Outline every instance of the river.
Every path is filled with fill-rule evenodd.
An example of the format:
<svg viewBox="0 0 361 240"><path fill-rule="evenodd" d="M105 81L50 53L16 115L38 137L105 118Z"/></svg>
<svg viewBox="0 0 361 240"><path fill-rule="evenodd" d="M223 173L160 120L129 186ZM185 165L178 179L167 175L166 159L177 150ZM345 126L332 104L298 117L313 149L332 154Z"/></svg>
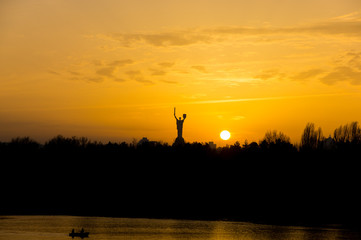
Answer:
<svg viewBox="0 0 361 240"><path fill-rule="evenodd" d="M315 227L285 226L267 225L244 222L214 221L172 220L117 218L97 217L56 216L0 216L0 240L59 240L72 239L68 235L74 227L76 232L83 228L90 233L88 240L181 240L185 239L206 240L313 240L359 240L361 236L359 232L337 227Z"/></svg>

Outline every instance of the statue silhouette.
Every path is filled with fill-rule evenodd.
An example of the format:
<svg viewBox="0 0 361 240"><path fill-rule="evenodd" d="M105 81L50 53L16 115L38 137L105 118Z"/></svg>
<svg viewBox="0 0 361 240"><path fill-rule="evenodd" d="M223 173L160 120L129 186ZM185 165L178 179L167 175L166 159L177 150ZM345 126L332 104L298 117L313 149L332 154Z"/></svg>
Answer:
<svg viewBox="0 0 361 240"><path fill-rule="evenodd" d="M186 117L186 114L183 114L183 121L181 117L179 117L179 120L176 116L176 108L174 108L174 116L176 120L177 130L177 137L175 141L175 144L183 144L184 142L184 140L182 136L183 126L184 121Z"/></svg>

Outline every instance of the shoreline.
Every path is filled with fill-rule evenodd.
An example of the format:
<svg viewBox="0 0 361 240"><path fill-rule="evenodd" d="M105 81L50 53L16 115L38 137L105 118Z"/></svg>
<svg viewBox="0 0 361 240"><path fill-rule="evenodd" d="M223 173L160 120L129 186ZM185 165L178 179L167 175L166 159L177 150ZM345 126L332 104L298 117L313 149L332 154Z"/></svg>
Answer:
<svg viewBox="0 0 361 240"><path fill-rule="evenodd" d="M358 232L361 232L360 226L344 224L340 223L326 223L328 224L320 223L287 223L283 222L283 223L275 221L252 220L248 220L220 219L184 218L166 218L144 217L128 217L116 216L94 215L83 215L61 214L37 214L12 214L0 215L0 220L10 218L14 216L19 216L19 217L23 216L27 217L36 216L40 217L43 216L50 217L54 216L55 217L59 216L70 217L80 217L101 218L105 218L128 219L134 219L157 220L163 220L186 221L194 221L217 222L240 223L247 223L259 225L287 227L314 228L319 229L346 230L350 230Z"/></svg>

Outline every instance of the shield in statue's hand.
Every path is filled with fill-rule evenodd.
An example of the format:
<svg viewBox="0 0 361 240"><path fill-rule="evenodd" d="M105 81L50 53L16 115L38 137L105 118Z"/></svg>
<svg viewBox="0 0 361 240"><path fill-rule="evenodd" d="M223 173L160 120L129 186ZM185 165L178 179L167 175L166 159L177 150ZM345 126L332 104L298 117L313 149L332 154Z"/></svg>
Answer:
<svg viewBox="0 0 361 240"><path fill-rule="evenodd" d="M183 114L183 118L186 118L186 114Z"/></svg>

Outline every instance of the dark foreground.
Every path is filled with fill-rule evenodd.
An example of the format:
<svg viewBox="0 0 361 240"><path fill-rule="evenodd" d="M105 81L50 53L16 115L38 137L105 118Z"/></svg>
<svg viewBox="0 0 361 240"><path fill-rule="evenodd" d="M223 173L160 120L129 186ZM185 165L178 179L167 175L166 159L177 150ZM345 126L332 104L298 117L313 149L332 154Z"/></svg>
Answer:
<svg viewBox="0 0 361 240"><path fill-rule="evenodd" d="M50 240L58 240L73 239L67 235L70 230L75 228L75 231L80 231L83 227L85 231L89 231L89 238L83 239L107 239L120 240L137 239L148 240L163 239L182 240L186 239L191 240L195 239L210 240L230 239L265 240L303 240L307 239L326 240L359 240L361 236L361 232L354 229L345 228L341 226L287 226L264 224L258 224L247 222L219 221L178 220L170 219L123 218L64 216L37 215L35 216L12 216L0 216L0 238L8 240L18 240L20 239L33 240L45 239ZM74 240L80 240L80 237L74 237Z"/></svg>
<svg viewBox="0 0 361 240"><path fill-rule="evenodd" d="M345 151L338 150L320 151L297 151L293 149L263 150L235 146L225 149L213 150L208 145L198 144L188 144L184 146L174 147L158 144L148 144L136 147L132 147L119 144L109 144L94 148L57 146L52 149L31 149L2 147L1 156L1 197L0 214L52 214L98 216L160 218L249 221L282 224L308 224L312 225L339 224L355 228L360 228L360 152L358 148Z"/></svg>

